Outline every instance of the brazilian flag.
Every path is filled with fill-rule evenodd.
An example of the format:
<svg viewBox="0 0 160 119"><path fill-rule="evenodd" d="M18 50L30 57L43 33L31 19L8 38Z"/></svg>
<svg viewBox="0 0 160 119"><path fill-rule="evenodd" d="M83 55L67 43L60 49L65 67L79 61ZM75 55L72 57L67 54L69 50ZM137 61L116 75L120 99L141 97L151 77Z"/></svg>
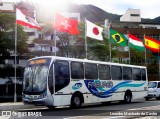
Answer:
<svg viewBox="0 0 160 119"><path fill-rule="evenodd" d="M121 46L128 46L127 40L128 41L126 37L122 34L112 29L110 29L110 42L116 44L116 43L120 45Z"/></svg>

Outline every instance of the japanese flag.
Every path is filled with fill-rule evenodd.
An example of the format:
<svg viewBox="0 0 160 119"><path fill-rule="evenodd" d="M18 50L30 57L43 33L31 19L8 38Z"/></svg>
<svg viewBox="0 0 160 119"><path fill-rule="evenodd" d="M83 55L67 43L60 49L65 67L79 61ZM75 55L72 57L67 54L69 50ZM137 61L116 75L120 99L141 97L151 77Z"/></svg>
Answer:
<svg viewBox="0 0 160 119"><path fill-rule="evenodd" d="M99 40L103 40L102 34L103 28L100 27L94 24L87 20L86 19L87 28L86 32L86 36L91 37L89 38L93 38Z"/></svg>

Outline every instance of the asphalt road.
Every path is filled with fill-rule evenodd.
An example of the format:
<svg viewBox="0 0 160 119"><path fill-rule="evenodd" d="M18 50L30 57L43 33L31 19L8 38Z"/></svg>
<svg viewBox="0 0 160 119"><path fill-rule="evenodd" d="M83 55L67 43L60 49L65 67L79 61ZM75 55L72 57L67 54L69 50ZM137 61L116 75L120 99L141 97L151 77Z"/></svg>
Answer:
<svg viewBox="0 0 160 119"><path fill-rule="evenodd" d="M160 115L160 101L155 99L148 101L143 100L145 99L141 99L139 100L133 101L132 103L128 104L124 104L117 102L112 102L111 104L107 104L105 105L100 103L96 104L86 105L82 106L82 108L78 109L72 109L68 107L57 107L57 108L53 110L49 110L49 109L45 107L43 108L37 108L39 107L32 109L26 109L16 110L19 111L15 113L19 116L10 117L10 119L18 119L16 118L29 119L31 118L36 119L63 119L61 118L70 119L84 119L88 118L89 119L92 117L92 119L96 118L107 119L114 118L121 119L119 118L127 119L135 117L143 117L148 115L152 116L156 116L156 114ZM29 118L28 115L31 115ZM159 107L156 106L159 105Z"/></svg>

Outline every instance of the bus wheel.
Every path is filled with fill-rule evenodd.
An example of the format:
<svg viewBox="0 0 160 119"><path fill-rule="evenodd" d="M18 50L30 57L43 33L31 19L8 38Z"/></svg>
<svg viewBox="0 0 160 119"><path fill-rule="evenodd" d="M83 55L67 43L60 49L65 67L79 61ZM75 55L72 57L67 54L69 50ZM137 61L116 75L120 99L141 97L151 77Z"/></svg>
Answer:
<svg viewBox="0 0 160 119"><path fill-rule="evenodd" d="M125 93L124 100L125 103L130 103L132 98L132 95L130 91L128 91Z"/></svg>
<svg viewBox="0 0 160 119"><path fill-rule="evenodd" d="M149 97L145 97L145 100L148 101L149 99Z"/></svg>
<svg viewBox="0 0 160 119"><path fill-rule="evenodd" d="M55 106L47 106L49 110L54 110L55 108Z"/></svg>
<svg viewBox="0 0 160 119"><path fill-rule="evenodd" d="M160 96L155 98L158 100L160 100Z"/></svg>
<svg viewBox="0 0 160 119"><path fill-rule="evenodd" d="M73 95L73 96L71 100L71 107L74 108L80 108L81 107L82 101L81 96L77 94Z"/></svg>

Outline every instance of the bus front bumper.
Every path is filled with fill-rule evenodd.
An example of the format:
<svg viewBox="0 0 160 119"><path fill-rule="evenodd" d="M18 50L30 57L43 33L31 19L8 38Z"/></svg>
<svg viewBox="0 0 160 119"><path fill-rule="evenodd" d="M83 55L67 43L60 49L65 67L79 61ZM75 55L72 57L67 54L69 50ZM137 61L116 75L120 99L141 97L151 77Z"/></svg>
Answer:
<svg viewBox="0 0 160 119"><path fill-rule="evenodd" d="M25 105L31 104L29 105L43 106L53 106L53 98L49 96L50 97L46 97L41 99L29 99L23 98L22 100Z"/></svg>

